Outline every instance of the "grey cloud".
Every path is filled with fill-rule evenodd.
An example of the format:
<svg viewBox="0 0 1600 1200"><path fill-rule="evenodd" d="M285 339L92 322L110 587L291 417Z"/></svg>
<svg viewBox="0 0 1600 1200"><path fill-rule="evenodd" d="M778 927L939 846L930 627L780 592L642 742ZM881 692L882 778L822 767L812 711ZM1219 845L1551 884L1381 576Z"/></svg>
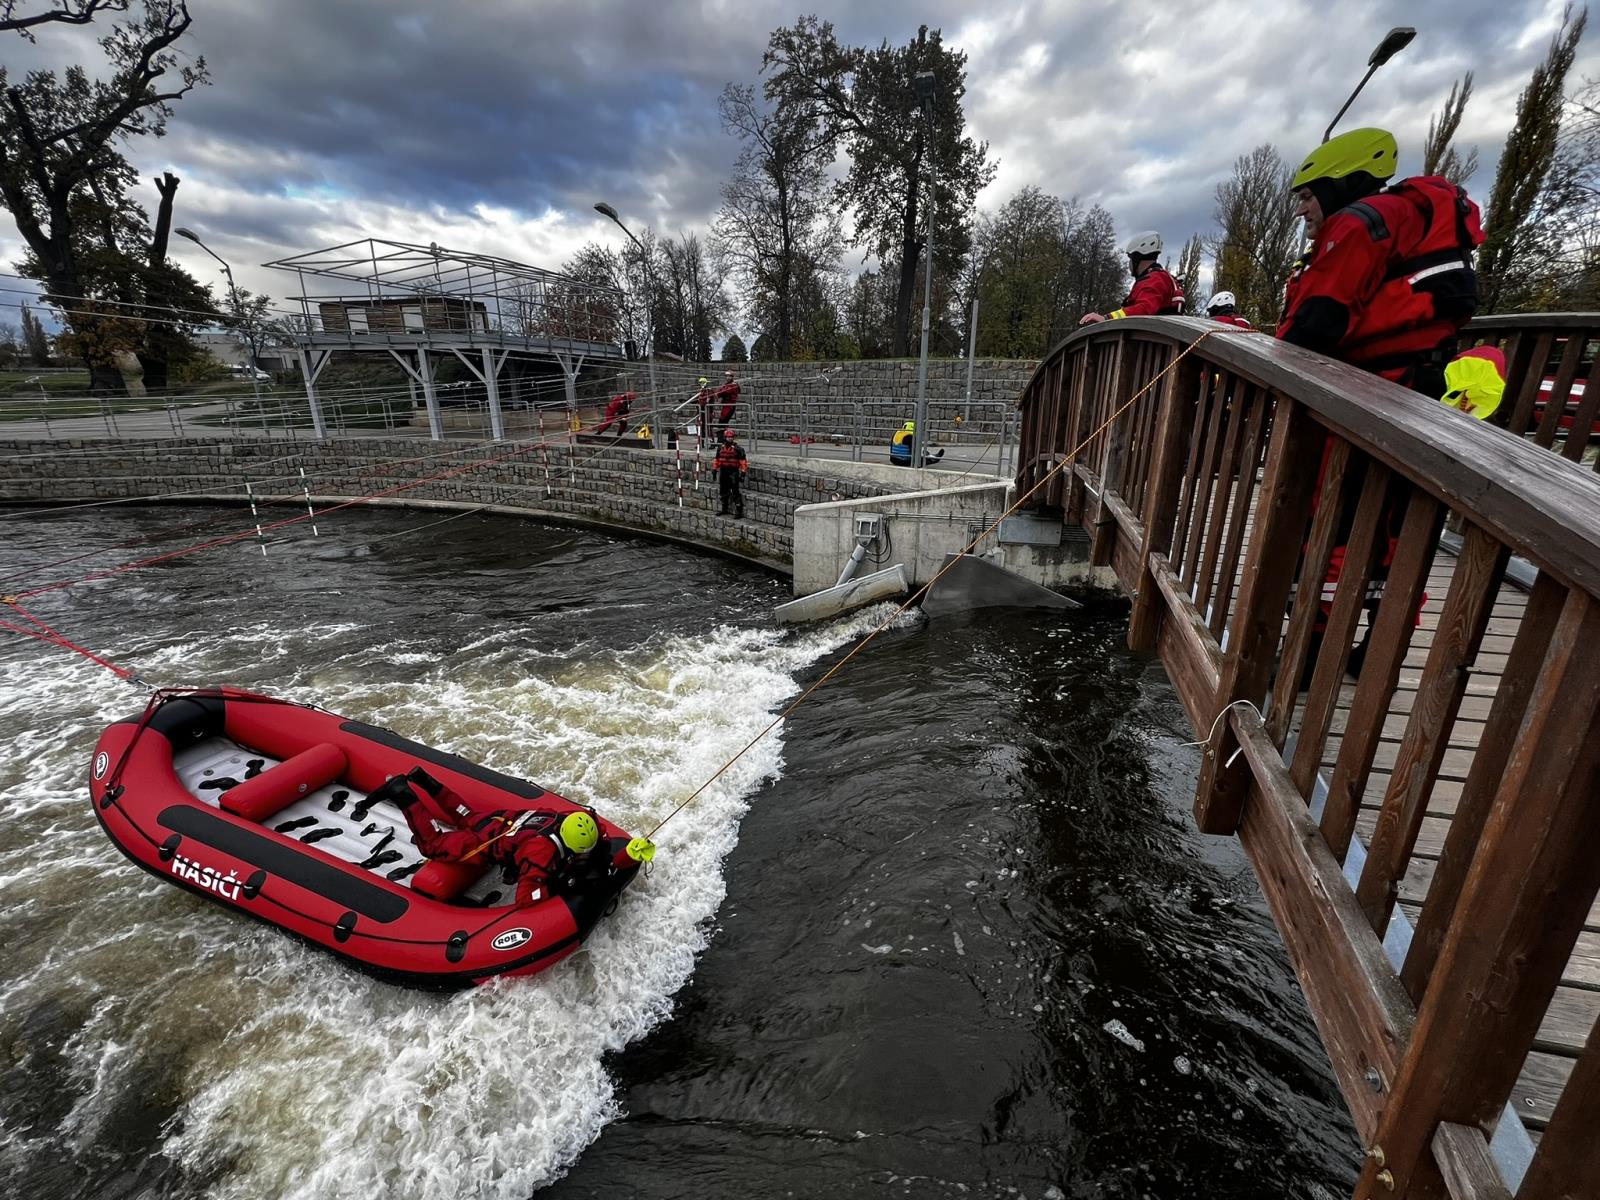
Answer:
<svg viewBox="0 0 1600 1200"><path fill-rule="evenodd" d="M576 4L499 0L444 5L413 0L197 0L188 51L205 55L217 83L178 103L168 138L132 148L141 165L171 165L190 181L181 195L237 252L263 258L370 231L356 224L379 210L414 212L421 238L435 209L450 215L453 230L481 206L510 210L536 222L552 211L569 215L571 237L593 233L591 203L601 198L669 233L704 229L738 147L719 127L714 100L726 81L755 81L767 35L799 14L776 0L663 0ZM1560 0L1534 10L1490 0L1429 0L1405 6L1404 17L1377 0L1178 6L1150 1L1027 0L1001 9L942 0L912 3L818 5L846 42L904 41L925 20L971 54L967 107L972 131L1002 164L1002 183L981 198L991 208L1024 183L1106 204L1122 229L1159 227L1174 241L1210 227L1211 192L1236 156L1267 140L1291 157L1311 143L1360 74L1370 48L1396 18L1418 26L1418 40L1376 76L1346 122L1390 124L1413 154L1453 77L1476 68L1480 93L1466 125L1484 155L1476 190L1486 192L1513 97L1548 39L1523 37L1531 19L1549 22ZM86 44L84 31L7 48L14 72Z"/></svg>

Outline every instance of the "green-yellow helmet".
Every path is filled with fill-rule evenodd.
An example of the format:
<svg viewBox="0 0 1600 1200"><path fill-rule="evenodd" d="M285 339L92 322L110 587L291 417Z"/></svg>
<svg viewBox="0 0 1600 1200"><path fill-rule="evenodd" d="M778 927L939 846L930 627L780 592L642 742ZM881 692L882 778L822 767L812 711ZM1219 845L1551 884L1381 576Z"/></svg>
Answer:
<svg viewBox="0 0 1600 1200"><path fill-rule="evenodd" d="M1292 178L1291 188L1298 189L1320 179L1340 179L1357 172L1365 172L1379 179L1390 179L1397 171L1398 149L1396 140L1390 132L1376 128L1359 128L1339 135L1318 146L1308 155Z"/></svg>
<svg viewBox="0 0 1600 1200"><path fill-rule="evenodd" d="M592 816L585 812L571 812L562 820L559 831L561 839L568 849L576 853L585 853L595 846L599 837L598 825Z"/></svg>

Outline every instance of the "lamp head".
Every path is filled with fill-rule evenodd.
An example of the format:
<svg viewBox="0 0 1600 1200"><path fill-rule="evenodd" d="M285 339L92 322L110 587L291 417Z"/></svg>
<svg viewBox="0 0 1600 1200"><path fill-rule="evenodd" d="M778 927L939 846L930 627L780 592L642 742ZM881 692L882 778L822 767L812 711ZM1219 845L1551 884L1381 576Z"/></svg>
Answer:
<svg viewBox="0 0 1600 1200"><path fill-rule="evenodd" d="M934 97L935 85L935 76L931 70L917 71L914 77L914 86L921 104L931 104Z"/></svg>
<svg viewBox="0 0 1600 1200"><path fill-rule="evenodd" d="M192 241L199 243L200 239L196 233L187 227L177 227L172 231L179 236Z"/></svg>
<svg viewBox="0 0 1600 1200"><path fill-rule="evenodd" d="M1369 57L1369 66L1375 68L1384 64L1414 39L1417 31L1411 27L1395 27L1390 30Z"/></svg>
<svg viewBox="0 0 1600 1200"><path fill-rule="evenodd" d="M593 206L595 210L613 221L620 222L618 214L614 207L605 202L599 202Z"/></svg>

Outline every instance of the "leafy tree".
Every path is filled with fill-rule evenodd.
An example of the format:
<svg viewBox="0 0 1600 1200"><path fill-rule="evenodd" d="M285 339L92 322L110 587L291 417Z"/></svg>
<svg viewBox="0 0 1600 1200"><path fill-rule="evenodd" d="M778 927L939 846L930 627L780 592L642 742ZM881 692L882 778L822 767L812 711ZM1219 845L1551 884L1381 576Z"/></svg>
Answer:
<svg viewBox="0 0 1600 1200"><path fill-rule="evenodd" d="M1215 259L1213 289L1233 291L1241 313L1259 322L1271 322L1280 310L1287 281L1299 248L1298 224L1289 195L1293 170L1268 143L1236 159L1232 176L1216 187L1214 218L1222 230L1213 247Z"/></svg>
<svg viewBox="0 0 1600 1200"><path fill-rule="evenodd" d="M1431 118L1424 149L1423 175L1440 175L1461 186L1474 174L1478 164L1478 153L1475 146L1463 158L1452 143L1473 90L1474 74L1469 70L1462 79L1453 85L1440 114L1435 118Z"/></svg>
<svg viewBox="0 0 1600 1200"><path fill-rule="evenodd" d="M250 368L255 369L264 349L287 340L288 330L271 313L271 297L264 294L255 294L245 289L231 289L223 309L223 324L233 335L235 343Z"/></svg>
<svg viewBox="0 0 1600 1200"><path fill-rule="evenodd" d="M715 255L742 294L744 311L751 323L771 333L777 357L791 358L806 291L815 276L836 272L841 242L839 218L830 204L826 172L829 143L814 120L796 108L773 110L760 103L753 87L729 84L718 101L724 129L740 137L743 145L733 171L722 190L722 203L714 225Z"/></svg>
<svg viewBox="0 0 1600 1200"><path fill-rule="evenodd" d="M894 311L897 273L886 268L883 272L863 271L849 285L845 295L842 314L845 336L849 337L859 358L887 358L892 350L894 331Z"/></svg>
<svg viewBox="0 0 1600 1200"><path fill-rule="evenodd" d="M909 354L916 277L924 245L923 186L930 168L941 199L936 205L935 252L952 265L961 263L969 249L971 217L977 193L993 177L994 165L987 160L987 146L964 136L965 54L944 47L940 31L921 26L908 45L893 48L886 40L875 50L840 46L831 23L809 15L771 34L762 69L771 72L765 86L766 95L777 102L780 119L821 130L831 145L842 146L851 158L848 175L834 187L838 205L854 214L853 242L882 264L899 263L892 355ZM924 70L933 73L932 129L916 94L915 76Z"/></svg>
<svg viewBox="0 0 1600 1200"><path fill-rule="evenodd" d="M1072 330L1082 312L1112 308L1124 292L1125 270L1108 212L1097 206L1086 211L1077 200L1063 201L1026 186L991 216L980 220L975 237L974 261L966 274L964 289L969 299L975 291L979 299L976 353L981 357L1039 357Z"/></svg>
<svg viewBox="0 0 1600 1200"><path fill-rule="evenodd" d="M135 258L152 272L176 270L150 267L148 253L133 255L125 239L141 231L143 216L126 194L133 175L116 144L140 135L162 136L174 101L210 79L202 57L185 66L172 48L193 22L184 0L144 0L141 14L114 25L99 43L111 69L109 79L93 79L81 65L68 68L59 79L54 71L34 71L14 84L0 67L0 87L6 119L0 123L0 201L11 213L30 254L24 271L46 283L46 300L61 312L69 331L63 342L88 363L94 391L116 391L122 385L113 357L123 350L138 349L141 339L125 305L148 299L149 288L128 278ZM58 5L63 12L85 19L115 7L91 3Z"/></svg>
<svg viewBox="0 0 1600 1200"><path fill-rule="evenodd" d="M22 346L34 366L50 366L50 340L38 318L34 315L26 304L21 304Z"/></svg>
<svg viewBox="0 0 1600 1200"><path fill-rule="evenodd" d="M1517 104L1517 117L1502 151L1485 217L1485 241L1478 254L1477 267L1485 312L1526 304L1531 287L1527 277L1540 271L1541 258L1554 251L1552 235L1563 211L1571 207L1574 199L1567 193L1565 173L1559 173L1550 187L1559 144L1565 80L1587 22L1587 10L1573 17L1570 5L1544 59L1535 69Z"/></svg>
<svg viewBox="0 0 1600 1200"><path fill-rule="evenodd" d="M723 345L721 353L721 361L736 363L748 362L750 357L744 342L737 333L730 333Z"/></svg>
<svg viewBox="0 0 1600 1200"><path fill-rule="evenodd" d="M544 286L542 324L555 334L580 340L611 343L642 340L642 303L631 303L625 292L627 277L622 258L614 252L595 243L587 243L561 267L563 280ZM527 301L519 294L514 310L521 316L527 309ZM636 314L639 318L641 334L635 338L633 327Z"/></svg>
<svg viewBox="0 0 1600 1200"><path fill-rule="evenodd" d="M660 242L660 256L653 274L656 291L654 300L656 340L662 349L679 355L689 361L706 362L711 360L712 339L726 327L730 316L728 300L723 290L721 272L696 235L683 233L677 240Z"/></svg>
<svg viewBox="0 0 1600 1200"><path fill-rule="evenodd" d="M771 334L761 333L752 344L750 352L750 362L779 361L774 354L774 340Z"/></svg>
<svg viewBox="0 0 1600 1200"><path fill-rule="evenodd" d="M1185 244L1180 254L1178 268L1174 275L1185 298L1184 311L1191 314L1205 314L1205 298L1201 293L1201 271L1204 240L1199 234L1195 234Z"/></svg>

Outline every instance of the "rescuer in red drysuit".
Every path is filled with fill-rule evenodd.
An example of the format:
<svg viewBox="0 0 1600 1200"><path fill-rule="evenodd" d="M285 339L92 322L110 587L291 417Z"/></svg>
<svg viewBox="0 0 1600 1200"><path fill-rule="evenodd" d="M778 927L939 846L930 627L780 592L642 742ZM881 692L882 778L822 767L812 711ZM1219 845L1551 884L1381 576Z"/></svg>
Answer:
<svg viewBox="0 0 1600 1200"><path fill-rule="evenodd" d="M1312 246L1288 280L1284 315L1275 334L1280 339L1355 365L1438 400L1446 391L1445 368L1456 352L1458 330L1477 311L1478 293L1471 253L1484 240L1478 207L1460 187L1437 175L1404 180L1383 188L1397 168L1398 144L1388 131L1369 128L1344 133L1314 149L1291 180ZM1366 600L1369 621L1361 643L1351 653L1349 671L1358 676L1371 637L1376 606L1397 545L1404 489L1397 479L1385 506L1382 556L1374 568ZM1318 633L1324 632L1333 590L1341 572L1353 514L1345 512L1324 585ZM1324 447L1323 472L1332 442Z"/></svg>
<svg viewBox="0 0 1600 1200"><path fill-rule="evenodd" d="M523 905L550 893L572 894L586 880L652 857L655 848L645 838L634 839L607 861L603 848L595 854L600 841L599 825L588 811L477 810L418 766L404 776L390 777L368 800L390 799L401 808L418 847L427 857L459 862L480 860L487 866L498 866L517 879L516 904Z"/></svg>
<svg viewBox="0 0 1600 1200"><path fill-rule="evenodd" d="M720 515L728 515L730 503L735 507L734 516L741 518L745 515L741 486L749 465L744 450L735 440L735 431L730 428L723 430L722 443L718 448L712 465L718 479L721 505Z"/></svg>
<svg viewBox="0 0 1600 1200"><path fill-rule="evenodd" d="M1079 326L1131 316L1174 315L1181 313L1184 296L1173 276L1158 263L1163 243L1159 232L1148 231L1134 235L1125 247L1134 283L1123 305L1109 314L1089 313L1080 318Z"/></svg>
<svg viewBox="0 0 1600 1200"><path fill-rule="evenodd" d="M1255 328L1248 320L1237 314L1235 294L1230 291L1223 291L1215 294L1207 301L1206 312L1210 319L1242 329L1251 330Z"/></svg>
<svg viewBox="0 0 1600 1200"><path fill-rule="evenodd" d="M616 421L618 425L617 435L620 436L626 432L628 415L633 401L637 398L636 393L629 391L615 396L610 400L604 413L604 420L592 431L596 434L602 433Z"/></svg>
<svg viewBox="0 0 1600 1200"><path fill-rule="evenodd" d="M733 420L740 395L740 386L736 380L734 371L729 369L725 371L725 382L711 394L713 400L720 400L722 404L716 423L725 426Z"/></svg>

